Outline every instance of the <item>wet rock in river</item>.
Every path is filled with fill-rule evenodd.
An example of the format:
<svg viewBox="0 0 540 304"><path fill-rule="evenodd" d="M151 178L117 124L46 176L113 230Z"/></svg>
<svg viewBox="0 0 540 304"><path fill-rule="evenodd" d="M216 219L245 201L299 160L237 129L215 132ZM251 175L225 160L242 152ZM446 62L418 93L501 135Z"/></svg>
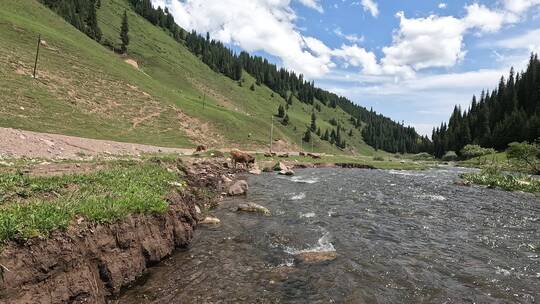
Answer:
<svg viewBox="0 0 540 304"><path fill-rule="evenodd" d="M282 175L291 176L295 174L295 172L294 171L290 169L285 169L287 170L281 170L278 174Z"/></svg>
<svg viewBox="0 0 540 304"><path fill-rule="evenodd" d="M283 162L279 162L277 163L273 166L273 170L276 171L283 171L290 170Z"/></svg>
<svg viewBox="0 0 540 304"><path fill-rule="evenodd" d="M204 225L215 225L220 224L221 221L216 217L212 216L208 216L203 219L203 220L199 222L199 224Z"/></svg>
<svg viewBox="0 0 540 304"><path fill-rule="evenodd" d="M228 193L229 196L236 196L248 194L247 193L249 187L248 184L245 180L241 180L236 182L229 188Z"/></svg>
<svg viewBox="0 0 540 304"><path fill-rule="evenodd" d="M250 174L257 175L261 175L262 173L262 172L257 165L253 165L255 166L249 171Z"/></svg>
<svg viewBox="0 0 540 304"><path fill-rule="evenodd" d="M237 211L247 212L260 213L266 215L270 215L270 210L267 208L263 206L253 203L246 203L238 205Z"/></svg>

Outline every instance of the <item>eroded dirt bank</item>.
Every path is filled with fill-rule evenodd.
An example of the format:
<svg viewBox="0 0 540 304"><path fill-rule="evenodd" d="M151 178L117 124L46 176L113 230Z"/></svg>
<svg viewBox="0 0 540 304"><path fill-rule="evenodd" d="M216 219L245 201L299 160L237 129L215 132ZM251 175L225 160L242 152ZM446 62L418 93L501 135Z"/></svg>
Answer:
<svg viewBox="0 0 540 304"><path fill-rule="evenodd" d="M230 172L218 160L204 161L188 164L182 169L186 173L188 186L183 190L172 190L167 198L170 204L168 212L158 215L132 215L113 224L99 224L91 223L82 218L75 219L66 231L55 231L46 239L35 238L25 242L10 242L3 246L0 253L0 303L104 303L118 295L122 288L132 283L142 275L147 268L173 253L175 249L189 246L197 223L201 219L197 209L213 203L221 189L221 179Z"/></svg>

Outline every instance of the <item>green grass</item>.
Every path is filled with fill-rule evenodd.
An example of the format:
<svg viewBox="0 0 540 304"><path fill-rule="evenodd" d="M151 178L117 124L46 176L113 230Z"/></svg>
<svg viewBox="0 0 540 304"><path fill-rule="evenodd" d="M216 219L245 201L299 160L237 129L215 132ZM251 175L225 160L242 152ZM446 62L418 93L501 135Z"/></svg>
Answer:
<svg viewBox="0 0 540 304"><path fill-rule="evenodd" d="M49 177L32 177L19 173L6 173L0 174L0 242L12 239L25 239L38 236L46 236L53 230L66 228L75 218L83 217L92 222L103 223L109 223L125 217L130 214L154 214L165 213L168 209L167 194L171 189L171 182L181 182L183 178L176 173L171 172L156 162L117 161L108 164L106 169L87 174L77 174Z"/></svg>
<svg viewBox="0 0 540 304"><path fill-rule="evenodd" d="M191 147L198 142L217 147L237 146L245 150L265 148L268 144L272 116L285 100L265 86L256 86L255 92L248 89L255 80L245 72L242 88L232 80L214 72L161 29L154 26L134 13L125 0L103 0L98 16L104 39L117 43L122 14L126 8L128 13L130 32L129 58L138 61L140 71L125 63L124 59L84 35L35 0L22 0L4 2L0 16L0 94L7 99L0 111L0 126L94 138L177 147ZM330 128L329 119L336 118L345 129L344 136L350 148L342 152L326 142L316 139L313 146L315 151L337 154L357 153L372 156L385 153L377 152L363 142L360 130L354 130L349 121L349 115L341 110L323 106L318 116L318 124L323 132ZM309 123L312 106L295 101L289 111L290 123L287 127L275 122L274 138L286 140L293 148L300 148L302 135ZM38 32L49 46L41 49L37 81L30 76L33 64ZM349 129L353 129L353 137L347 135Z"/></svg>
<svg viewBox="0 0 540 304"><path fill-rule="evenodd" d="M486 186L490 188L498 188L507 191L520 191L532 193L540 196L540 180L525 175L504 173L500 172L493 172L490 170L484 170L479 173L467 173L460 175L464 180L470 183Z"/></svg>

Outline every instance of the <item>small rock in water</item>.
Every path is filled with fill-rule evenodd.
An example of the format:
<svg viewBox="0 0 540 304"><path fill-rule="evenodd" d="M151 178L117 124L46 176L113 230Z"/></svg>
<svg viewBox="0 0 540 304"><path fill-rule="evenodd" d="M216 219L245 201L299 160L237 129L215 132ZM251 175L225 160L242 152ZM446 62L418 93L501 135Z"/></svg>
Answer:
<svg viewBox="0 0 540 304"><path fill-rule="evenodd" d="M253 169L250 170L249 173L255 175L261 175L262 173L262 172L256 164L253 168Z"/></svg>
<svg viewBox="0 0 540 304"><path fill-rule="evenodd" d="M203 219L203 220L199 222L199 224L206 225L215 225L220 224L220 220L216 217L210 216L208 216Z"/></svg>
<svg viewBox="0 0 540 304"><path fill-rule="evenodd" d="M319 252L313 251L315 252L302 252L296 255L295 258L298 261L304 263L313 264L318 263L335 260L337 257L337 252L333 251L327 251Z"/></svg>
<svg viewBox="0 0 540 304"><path fill-rule="evenodd" d="M229 188L228 195L231 196L245 195L247 192L249 187L247 182L244 180L240 180L235 183Z"/></svg>
<svg viewBox="0 0 540 304"><path fill-rule="evenodd" d="M282 170L278 173L281 175L291 176L295 174L293 170L289 169L285 170Z"/></svg>
<svg viewBox="0 0 540 304"><path fill-rule="evenodd" d="M244 203L246 204L242 204L238 205L237 211L249 212L260 213L266 215L270 215L270 210L267 208L263 206L253 203Z"/></svg>
<svg viewBox="0 0 540 304"><path fill-rule="evenodd" d="M280 162L276 163L273 167L273 170L276 171L285 171L290 170L284 163Z"/></svg>

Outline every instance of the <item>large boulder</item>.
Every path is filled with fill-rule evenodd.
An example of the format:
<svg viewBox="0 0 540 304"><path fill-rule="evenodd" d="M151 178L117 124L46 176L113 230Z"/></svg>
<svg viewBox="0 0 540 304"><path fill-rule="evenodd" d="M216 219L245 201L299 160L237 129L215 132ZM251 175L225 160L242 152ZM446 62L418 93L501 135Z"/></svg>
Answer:
<svg viewBox="0 0 540 304"><path fill-rule="evenodd" d="M290 169L284 164L285 163L280 162L276 163L273 167L273 170L276 171L285 171Z"/></svg>
<svg viewBox="0 0 540 304"><path fill-rule="evenodd" d="M228 193L229 196L233 196L246 195L249 187L247 182L244 180L240 180L236 182L229 188Z"/></svg>
<svg viewBox="0 0 540 304"><path fill-rule="evenodd" d="M253 203L245 203L238 205L237 211L248 212L256 213L260 213L266 215L270 215L270 210L267 208L263 206Z"/></svg>

